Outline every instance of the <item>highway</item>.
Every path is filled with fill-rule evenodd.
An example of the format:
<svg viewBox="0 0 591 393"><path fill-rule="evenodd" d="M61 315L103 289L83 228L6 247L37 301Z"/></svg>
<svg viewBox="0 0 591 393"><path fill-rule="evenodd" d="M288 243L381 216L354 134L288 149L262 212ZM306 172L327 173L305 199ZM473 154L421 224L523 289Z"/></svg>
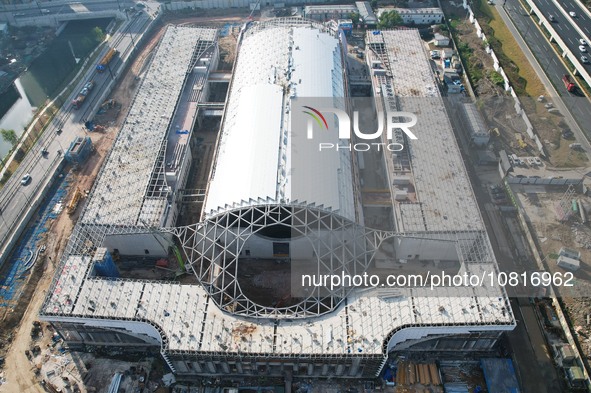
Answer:
<svg viewBox="0 0 591 393"><path fill-rule="evenodd" d="M583 22L582 10L576 9L575 11L578 16L575 19L569 16L565 16L553 0L537 0L536 3L547 19L551 14L554 18L553 27L567 45L570 51L580 59L581 55L586 56L591 63L591 53L587 52L583 53L579 49L580 44L579 40L583 38L574 27L573 23L573 19L580 23ZM585 64L581 63L589 73L591 71L591 64ZM590 46L587 46L587 51L591 50ZM567 12L573 7L572 3Z"/></svg>
<svg viewBox="0 0 591 393"><path fill-rule="evenodd" d="M150 25L153 19L144 12L139 12L123 24L119 30L110 39L95 62L89 66L89 70L84 75L64 105L56 115L38 142L26 156L18 169L0 191L0 250L4 252L4 247L9 236L25 216L29 208L44 188L48 179L63 160L63 154L76 136L84 136L86 132L83 123L91 113L92 108L99 103L98 101L111 80L121 71L123 63L128 57L142 34ZM95 80L95 86L86 99L80 109L74 109L70 103L76 96L86 82L91 80ZM109 65L109 69L103 73L98 73L95 68L98 62L112 46L119 51L118 55ZM32 180L26 185L22 185L21 180L26 173L31 174ZM44 148L48 150L48 155L44 158L41 153Z"/></svg>
<svg viewBox="0 0 591 393"><path fill-rule="evenodd" d="M507 0L506 4L504 7L516 27L543 69L545 73L560 95L565 104L585 135L586 139L591 140L591 130L588 126L591 122L591 105L588 99L568 92L566 90L561 79L563 75L569 72L556 54L544 35L540 32L535 21L525 11L521 6L518 0Z"/></svg>
<svg viewBox="0 0 591 393"><path fill-rule="evenodd" d="M587 36L587 37L591 38L591 19L587 13L580 7L579 2L572 0L556 0L565 10L567 12L575 12L577 16L571 20L580 27Z"/></svg>

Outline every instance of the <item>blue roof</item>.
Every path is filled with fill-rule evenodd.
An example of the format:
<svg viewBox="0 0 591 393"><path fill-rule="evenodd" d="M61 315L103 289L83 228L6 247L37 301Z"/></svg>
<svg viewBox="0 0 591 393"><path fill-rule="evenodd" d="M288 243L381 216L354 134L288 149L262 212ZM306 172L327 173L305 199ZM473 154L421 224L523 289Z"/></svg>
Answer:
<svg viewBox="0 0 591 393"><path fill-rule="evenodd" d="M520 393L519 386L511 359L497 358L486 358L481 360L481 366L483 370L486 382L488 393Z"/></svg>

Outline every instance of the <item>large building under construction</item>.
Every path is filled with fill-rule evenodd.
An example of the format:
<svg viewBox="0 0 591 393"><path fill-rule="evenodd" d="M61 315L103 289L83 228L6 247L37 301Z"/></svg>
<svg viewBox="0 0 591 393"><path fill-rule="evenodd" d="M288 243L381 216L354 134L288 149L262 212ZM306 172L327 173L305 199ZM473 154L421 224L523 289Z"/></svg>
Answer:
<svg viewBox="0 0 591 393"><path fill-rule="evenodd" d="M156 50L120 132L90 194L40 312L70 344L157 349L175 374L186 377L222 374L357 378L378 376L392 351L486 351L494 346L501 333L516 325L505 291L498 287L477 288L462 286L386 288L314 287L297 291L291 285L295 270L340 274L372 271L379 275L400 270L453 268L460 274L497 273L495 258L423 44L416 29L368 32L366 58L372 85L374 110L417 113L418 121L412 129L419 139L411 140L398 128L391 138L405 147L402 151L359 152L344 148L313 154L292 118L304 97L330 99L335 108L349 111L345 35L305 19L279 19L244 25L239 37L238 52L223 106L208 101L218 62L217 30L169 26ZM208 116L222 116L201 210L191 225L177 226L192 165L199 159L193 135L196 124ZM192 277L192 281L125 278L117 267L117 260L172 259ZM315 133L323 143L345 146L334 132ZM336 119L324 118L327 128L333 128Z"/></svg>

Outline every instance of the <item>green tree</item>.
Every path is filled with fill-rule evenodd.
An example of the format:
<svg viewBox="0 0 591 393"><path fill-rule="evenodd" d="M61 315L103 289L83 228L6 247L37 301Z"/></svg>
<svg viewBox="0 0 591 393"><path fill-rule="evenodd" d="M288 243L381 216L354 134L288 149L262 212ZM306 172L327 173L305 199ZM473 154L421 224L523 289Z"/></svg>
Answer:
<svg viewBox="0 0 591 393"><path fill-rule="evenodd" d="M500 86L504 86L505 81L501 74L495 71L491 71L489 75L489 79L496 85Z"/></svg>
<svg viewBox="0 0 591 393"><path fill-rule="evenodd" d="M376 10L378 6L378 1L376 0L371 0L370 3L371 8L374 10Z"/></svg>
<svg viewBox="0 0 591 393"><path fill-rule="evenodd" d="M349 13L349 17L352 21L355 26L358 24L359 24L360 18L360 17L359 13L355 12L350 14Z"/></svg>
<svg viewBox="0 0 591 393"><path fill-rule="evenodd" d="M13 146L17 144L18 140L18 136L17 136L15 131L11 129L0 129L0 133L2 137L3 140L9 143Z"/></svg>
<svg viewBox="0 0 591 393"><path fill-rule="evenodd" d="M94 27L91 32L91 34L93 38L94 41L98 43L102 42L105 38L105 34L104 33L100 27Z"/></svg>
<svg viewBox="0 0 591 393"><path fill-rule="evenodd" d="M402 18L398 12L394 10L388 11L381 14L378 24L378 28L382 29L386 29L395 27L403 24Z"/></svg>

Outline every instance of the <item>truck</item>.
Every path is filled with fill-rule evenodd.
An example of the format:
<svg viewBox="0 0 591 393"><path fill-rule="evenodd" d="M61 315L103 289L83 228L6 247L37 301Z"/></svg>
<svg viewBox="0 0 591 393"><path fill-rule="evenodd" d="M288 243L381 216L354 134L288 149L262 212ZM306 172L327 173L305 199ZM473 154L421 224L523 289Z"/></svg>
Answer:
<svg viewBox="0 0 591 393"><path fill-rule="evenodd" d="M571 80L569 76L570 75L563 75L562 80L568 92L573 92L576 90L576 86L575 85Z"/></svg>
<svg viewBox="0 0 591 393"><path fill-rule="evenodd" d="M85 84L76 97L72 101L72 105L75 109L79 109L82 105L86 99L86 98L95 85L94 81L90 81L86 83Z"/></svg>
<svg viewBox="0 0 591 393"><path fill-rule="evenodd" d="M105 71L107 66L112 60L118 52L115 48L111 48L103 57L96 67L96 70L100 73L101 73Z"/></svg>

